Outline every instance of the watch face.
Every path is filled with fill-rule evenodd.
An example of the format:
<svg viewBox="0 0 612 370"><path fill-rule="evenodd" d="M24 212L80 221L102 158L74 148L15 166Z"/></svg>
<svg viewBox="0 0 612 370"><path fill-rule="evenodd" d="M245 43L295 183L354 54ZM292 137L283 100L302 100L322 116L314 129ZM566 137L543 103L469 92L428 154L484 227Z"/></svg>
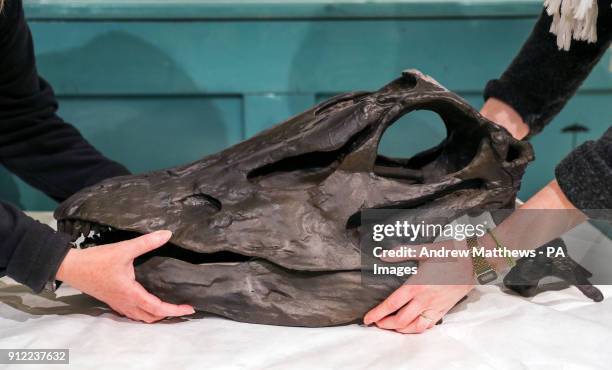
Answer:
<svg viewBox="0 0 612 370"><path fill-rule="evenodd" d="M496 271L491 269L491 270L485 272L479 275L478 275L477 279L479 283L479 284L483 285L492 282L496 280L498 276L496 272Z"/></svg>

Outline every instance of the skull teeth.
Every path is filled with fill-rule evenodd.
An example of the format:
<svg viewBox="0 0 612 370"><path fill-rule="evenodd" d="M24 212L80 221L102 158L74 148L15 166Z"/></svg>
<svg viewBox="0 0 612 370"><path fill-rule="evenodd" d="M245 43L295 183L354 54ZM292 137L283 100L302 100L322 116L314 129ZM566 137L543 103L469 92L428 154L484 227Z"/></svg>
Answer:
<svg viewBox="0 0 612 370"><path fill-rule="evenodd" d="M91 240L98 238L105 232L109 232L114 230L112 227L87 221L72 219L66 219L57 221L57 231L70 235L71 242L76 242L80 238L90 239L87 245L84 242L83 246L91 246Z"/></svg>

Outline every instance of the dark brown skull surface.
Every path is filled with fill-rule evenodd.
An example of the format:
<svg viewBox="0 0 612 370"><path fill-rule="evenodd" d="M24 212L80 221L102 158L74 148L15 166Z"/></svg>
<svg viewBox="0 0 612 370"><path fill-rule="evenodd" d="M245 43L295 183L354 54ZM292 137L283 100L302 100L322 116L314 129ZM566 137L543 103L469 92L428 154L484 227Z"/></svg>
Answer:
<svg viewBox="0 0 612 370"><path fill-rule="evenodd" d="M366 311L385 298L399 283L392 282L378 286L362 286L360 273L361 261L355 229L355 218L363 208L431 208L452 210L482 208L499 208L513 203L523 172L533 155L529 144L515 140L504 130L486 120L465 101L418 71L410 70L376 92L349 93L335 97L250 139L188 165L145 174L110 179L80 192L61 205L55 213L60 229L77 235L95 233L85 243L98 244L129 236L167 228L174 233L170 243L143 260L137 267L137 279L151 292L170 302L191 304L197 309L245 322L298 326L325 326L349 323L360 319ZM388 158L378 154L378 145L385 130L401 116L420 109L435 111L444 120L448 135L441 144L409 159Z"/></svg>

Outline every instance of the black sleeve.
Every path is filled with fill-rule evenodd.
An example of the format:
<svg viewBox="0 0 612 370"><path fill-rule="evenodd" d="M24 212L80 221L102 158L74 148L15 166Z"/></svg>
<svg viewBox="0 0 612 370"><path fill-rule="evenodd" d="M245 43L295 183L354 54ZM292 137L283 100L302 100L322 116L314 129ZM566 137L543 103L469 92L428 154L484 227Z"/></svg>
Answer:
<svg viewBox="0 0 612 370"><path fill-rule="evenodd" d="M57 103L51 86L37 74L31 35L25 20L21 1L12 0L5 2L5 8L0 16L0 163L31 185L39 189L54 199L61 201L83 188L96 183L106 178L129 173L125 167L104 157L84 139L74 127L66 123L56 115Z"/></svg>
<svg viewBox="0 0 612 370"><path fill-rule="evenodd" d="M594 43L572 40L570 51L558 50L556 36L549 32L552 18L543 12L528 39L510 65L500 78L488 82L484 94L485 100L491 97L497 98L513 107L530 127L530 136L536 134L558 114L585 79L610 45L612 38L612 11L610 0L598 0L599 15L597 22L598 41Z"/></svg>
<svg viewBox="0 0 612 370"><path fill-rule="evenodd" d="M560 187L569 200L579 209L586 210L612 209L612 127L610 127L599 140L585 142L568 155L556 168L555 174Z"/></svg>
<svg viewBox="0 0 612 370"><path fill-rule="evenodd" d="M508 68L499 79L489 81L484 92L485 100L491 97L497 98L513 107L530 127L529 137L538 133L555 117L577 90L610 45L612 38L612 11L610 0L598 0L599 15L597 22L598 41L594 43L573 40L569 51L559 50L556 43L556 36L549 32L552 18L543 12L528 39ZM560 187L571 202L579 209L612 209L612 127L598 140L586 142L572 152L556 167L555 174Z"/></svg>
<svg viewBox="0 0 612 370"><path fill-rule="evenodd" d="M0 201L0 276L7 275L18 282L28 286L36 292L40 292L48 281L53 279L61 263L69 249L70 235L55 232L48 226L35 221L13 206Z"/></svg>
<svg viewBox="0 0 612 370"><path fill-rule="evenodd" d="M57 103L53 92L48 83L39 77L36 69L31 35L25 20L21 0L9 0L0 14L0 163L32 185L58 201L63 200L84 187L94 184L106 178L130 173L123 166L104 157L87 142L74 127L64 122L56 115ZM0 276L5 274L39 292L48 280L53 278L68 249L69 235L55 233L52 229L33 220L11 205L0 202Z"/></svg>

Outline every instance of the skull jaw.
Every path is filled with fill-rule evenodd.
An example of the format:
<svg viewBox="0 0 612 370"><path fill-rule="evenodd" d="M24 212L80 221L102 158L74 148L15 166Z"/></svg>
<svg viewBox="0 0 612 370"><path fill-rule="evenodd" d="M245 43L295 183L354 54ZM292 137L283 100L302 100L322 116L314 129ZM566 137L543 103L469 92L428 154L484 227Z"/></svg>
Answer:
<svg viewBox="0 0 612 370"><path fill-rule="evenodd" d="M360 322L365 314L402 284L396 280L386 281L385 285L365 286L361 284L361 274L360 270L306 271L287 269L268 261L234 253L221 252L208 254L193 252L170 243L136 260L135 267L137 281L164 301L177 304L190 304L198 311L219 315L237 321L273 325L308 327L326 327ZM136 237L140 233L113 229L99 234L100 239L90 238L94 245L106 244ZM82 231L85 224L73 221L70 227Z"/></svg>
<svg viewBox="0 0 612 370"><path fill-rule="evenodd" d="M401 284L398 280L390 279L381 285L366 286L362 284L360 271L338 271L314 272L292 271L262 260L228 264L216 264L194 265L178 260L160 257L155 257L136 268L136 278L147 289L155 292L162 300L177 304L191 304L196 310L206 312L243 322L274 325L309 327L321 327L341 325L359 322L367 312L383 300Z"/></svg>

